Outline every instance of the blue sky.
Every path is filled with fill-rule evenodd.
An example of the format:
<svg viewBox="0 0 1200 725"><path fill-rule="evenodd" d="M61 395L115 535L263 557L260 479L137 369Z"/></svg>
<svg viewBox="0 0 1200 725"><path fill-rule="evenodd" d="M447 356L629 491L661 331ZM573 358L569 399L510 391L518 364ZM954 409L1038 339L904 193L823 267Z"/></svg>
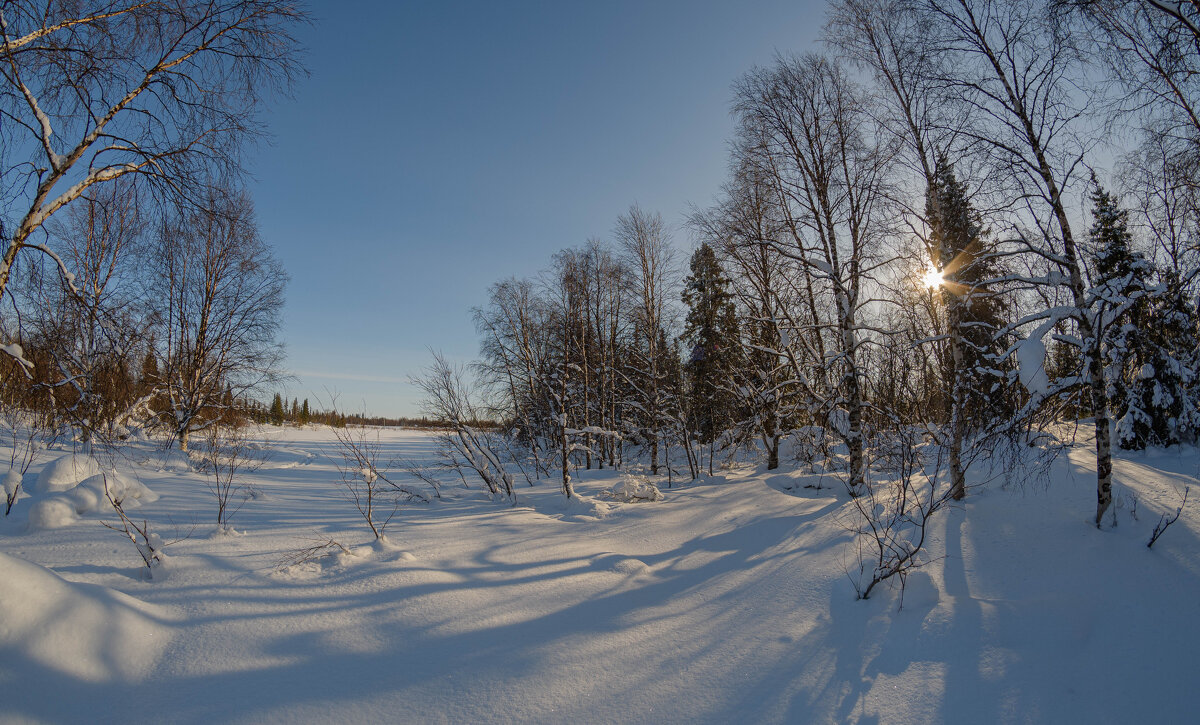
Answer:
<svg viewBox="0 0 1200 725"><path fill-rule="evenodd" d="M469 309L485 302L487 286L504 277L533 275L546 265L552 252L596 238L608 239L616 218L634 203L663 214L683 251L692 243L682 226L690 206L710 203L724 179L732 124L728 111L731 83L754 64L768 64L776 53L811 49L823 21L824 3L775 0L735 2L312 2L314 24L300 31L311 76L263 116L273 139L253 155L251 184L262 229L291 275L282 336L288 348L288 367L297 377L286 393L315 403L336 392L342 410L383 415L415 415L419 396L405 381L429 362L428 347L464 363L478 351Z"/></svg>

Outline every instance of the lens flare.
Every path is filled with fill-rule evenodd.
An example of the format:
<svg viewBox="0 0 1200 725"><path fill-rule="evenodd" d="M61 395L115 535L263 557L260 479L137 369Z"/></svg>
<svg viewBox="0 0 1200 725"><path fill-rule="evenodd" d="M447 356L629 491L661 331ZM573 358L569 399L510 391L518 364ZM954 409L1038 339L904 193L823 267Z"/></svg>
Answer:
<svg viewBox="0 0 1200 725"><path fill-rule="evenodd" d="M943 272L934 268L929 268L924 274L922 279L925 286L931 289L935 289L941 286L944 282L944 277Z"/></svg>

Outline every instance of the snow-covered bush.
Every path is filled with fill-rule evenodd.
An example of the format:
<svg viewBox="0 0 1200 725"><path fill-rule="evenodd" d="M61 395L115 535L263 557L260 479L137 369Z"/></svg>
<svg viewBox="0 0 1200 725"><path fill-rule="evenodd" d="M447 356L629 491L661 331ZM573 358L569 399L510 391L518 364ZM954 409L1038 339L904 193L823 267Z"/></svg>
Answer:
<svg viewBox="0 0 1200 725"><path fill-rule="evenodd" d="M643 478L630 475L624 475L619 482L610 489L600 494L605 498L625 503L650 502L660 501L665 497L654 484Z"/></svg>
<svg viewBox="0 0 1200 725"><path fill-rule="evenodd" d="M68 454L49 463L44 467L37 479L34 493L46 494L66 491L72 489L84 480L101 473L101 468L97 461L90 456L81 454Z"/></svg>
<svg viewBox="0 0 1200 725"><path fill-rule="evenodd" d="M78 521L78 517L75 505L67 496L56 495L36 501L29 510L28 527L32 530L54 529L67 527Z"/></svg>
<svg viewBox="0 0 1200 725"><path fill-rule="evenodd" d="M111 473L99 474L88 478L64 494L68 498L74 503L77 513L81 514L102 510L109 496L128 507L156 501L159 496L136 479L122 474Z"/></svg>

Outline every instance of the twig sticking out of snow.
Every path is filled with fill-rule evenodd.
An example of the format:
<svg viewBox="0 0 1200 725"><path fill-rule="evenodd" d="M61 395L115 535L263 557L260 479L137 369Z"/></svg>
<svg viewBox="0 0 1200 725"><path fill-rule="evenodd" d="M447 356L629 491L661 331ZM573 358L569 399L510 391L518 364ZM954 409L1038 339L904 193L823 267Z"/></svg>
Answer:
<svg viewBox="0 0 1200 725"><path fill-rule="evenodd" d="M148 523L145 519L139 527L123 510L123 496L117 493L108 483L108 476L104 475L104 490L105 496L119 517L119 524L111 524L107 522L101 522L103 526L122 534L132 542L146 566L148 577L153 579L155 573L167 559L164 552L165 547L188 538L193 530L170 541L164 541L160 535L151 531Z"/></svg>
<svg viewBox="0 0 1200 725"><path fill-rule="evenodd" d="M1147 548L1150 549L1167 529L1180 518L1182 510L1185 505L1190 488L1190 486L1185 486L1182 499L1173 516L1168 518L1168 514L1163 514L1154 529L1152 535L1147 544Z"/></svg>
<svg viewBox="0 0 1200 725"><path fill-rule="evenodd" d="M339 542L330 538L325 540L317 539L304 539L314 544L287 553L274 564L274 571L279 573L291 567L320 560L336 550L346 554L350 554L350 550Z"/></svg>

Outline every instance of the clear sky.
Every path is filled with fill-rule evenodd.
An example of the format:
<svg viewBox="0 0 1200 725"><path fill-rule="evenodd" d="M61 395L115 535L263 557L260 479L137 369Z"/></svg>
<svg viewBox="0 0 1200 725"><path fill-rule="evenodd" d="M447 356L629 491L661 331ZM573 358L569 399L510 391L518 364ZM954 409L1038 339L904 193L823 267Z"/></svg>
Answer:
<svg viewBox="0 0 1200 725"><path fill-rule="evenodd" d="M537 274L556 251L593 238L609 239L616 218L634 203L663 215L683 251L692 243L682 226L691 204L706 205L724 181L732 122L728 111L733 81L752 66L770 63L775 53L812 50L823 20L825 3L799 0L523 2L311 1L314 24L300 31L312 77L300 81L293 98L276 102L264 117L274 139L253 155L251 184L262 230L291 275L282 334L288 349L289 396L326 401L336 391L340 410L392 416L418 414L418 395L405 381L428 363L430 347L461 363L474 358L478 347L469 309L484 303L488 286L502 278Z"/></svg>

